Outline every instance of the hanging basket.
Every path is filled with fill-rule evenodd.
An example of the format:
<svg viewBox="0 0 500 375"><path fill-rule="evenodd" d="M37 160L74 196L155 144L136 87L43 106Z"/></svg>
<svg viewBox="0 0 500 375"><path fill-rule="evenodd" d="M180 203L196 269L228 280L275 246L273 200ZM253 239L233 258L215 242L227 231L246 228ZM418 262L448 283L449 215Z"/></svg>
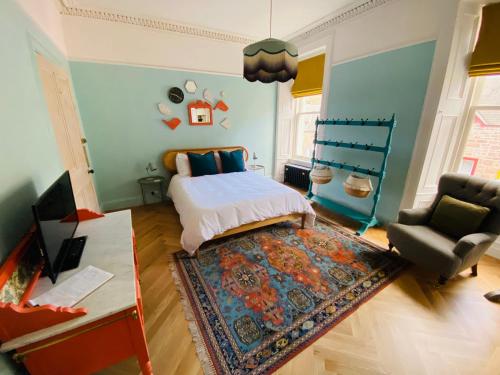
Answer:
<svg viewBox="0 0 500 375"><path fill-rule="evenodd" d="M343 184L345 192L349 195L359 198L365 198L369 195L373 188L370 178L366 177L359 176L352 173L346 180Z"/></svg>
<svg viewBox="0 0 500 375"><path fill-rule="evenodd" d="M310 173L310 178L313 183L320 184L324 184L328 183L332 180L333 176L333 173L330 167L320 165L316 165Z"/></svg>

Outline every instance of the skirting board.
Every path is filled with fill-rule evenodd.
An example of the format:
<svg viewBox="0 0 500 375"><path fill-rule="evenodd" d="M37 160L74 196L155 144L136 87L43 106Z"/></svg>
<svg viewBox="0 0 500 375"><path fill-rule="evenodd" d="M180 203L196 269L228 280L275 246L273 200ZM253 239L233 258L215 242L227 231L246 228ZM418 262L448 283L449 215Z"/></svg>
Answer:
<svg viewBox="0 0 500 375"><path fill-rule="evenodd" d="M495 246L497 247L493 246L486 252L486 254L495 258L500 259L500 247L499 245Z"/></svg>

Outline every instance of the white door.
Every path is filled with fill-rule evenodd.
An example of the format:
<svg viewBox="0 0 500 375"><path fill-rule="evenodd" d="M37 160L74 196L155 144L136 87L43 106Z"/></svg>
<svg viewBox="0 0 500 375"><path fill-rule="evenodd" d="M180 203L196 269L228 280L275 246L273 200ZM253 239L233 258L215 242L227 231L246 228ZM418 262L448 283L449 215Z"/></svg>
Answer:
<svg viewBox="0 0 500 375"><path fill-rule="evenodd" d="M480 8L479 4L465 3L461 5L455 26L453 40L444 83L438 109L428 147L427 152L414 203L414 207L424 207L429 205L435 197L440 176L445 173L453 170L453 163L458 150L464 122L464 113L469 105L474 81L468 77L467 63L468 57L473 50L479 24L480 14Z"/></svg>
<svg viewBox="0 0 500 375"><path fill-rule="evenodd" d="M93 172L89 165L85 140L83 137L69 78L66 72L61 68L53 64L38 53L37 58L43 89L61 158L65 169L69 171L74 192L77 208L87 208L99 212L100 210L91 173Z"/></svg>

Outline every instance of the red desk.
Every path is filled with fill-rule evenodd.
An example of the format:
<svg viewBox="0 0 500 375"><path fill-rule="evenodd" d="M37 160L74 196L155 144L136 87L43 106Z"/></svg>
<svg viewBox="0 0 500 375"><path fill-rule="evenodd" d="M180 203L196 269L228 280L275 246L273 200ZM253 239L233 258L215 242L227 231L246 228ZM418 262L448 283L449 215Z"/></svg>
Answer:
<svg viewBox="0 0 500 375"><path fill-rule="evenodd" d="M81 222L74 236L88 235L88 238L79 268L59 274L58 284L87 266L92 265L114 274L114 277L80 302L72 309L45 306L31 310L23 307L13 318L20 326L29 324L29 314L42 316L40 310L35 314L36 309L45 309L45 314L76 314L81 316L22 335L3 343L0 347L1 353L15 350L14 359L23 362L32 375L43 374L51 375L64 374L89 374L95 372L132 356L136 356L143 374L153 374L144 332L144 323L140 289L138 279L138 270L130 210L107 214L103 217ZM53 286L48 278L39 278L30 296L35 297ZM86 314L82 315L81 308L86 308Z"/></svg>

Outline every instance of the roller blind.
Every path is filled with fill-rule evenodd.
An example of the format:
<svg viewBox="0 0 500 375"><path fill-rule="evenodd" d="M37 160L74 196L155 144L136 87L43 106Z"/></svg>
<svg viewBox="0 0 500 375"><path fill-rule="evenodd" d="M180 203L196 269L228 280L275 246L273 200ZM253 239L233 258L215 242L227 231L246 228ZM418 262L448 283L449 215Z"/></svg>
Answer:
<svg viewBox="0 0 500 375"><path fill-rule="evenodd" d="M494 3L483 7L481 25L479 35L471 60L469 68L469 75L474 76L495 75L500 74L500 3Z"/></svg>
<svg viewBox="0 0 500 375"><path fill-rule="evenodd" d="M298 62L298 73L291 90L292 95L296 98L299 97L321 94L322 90L325 55L321 54Z"/></svg>

